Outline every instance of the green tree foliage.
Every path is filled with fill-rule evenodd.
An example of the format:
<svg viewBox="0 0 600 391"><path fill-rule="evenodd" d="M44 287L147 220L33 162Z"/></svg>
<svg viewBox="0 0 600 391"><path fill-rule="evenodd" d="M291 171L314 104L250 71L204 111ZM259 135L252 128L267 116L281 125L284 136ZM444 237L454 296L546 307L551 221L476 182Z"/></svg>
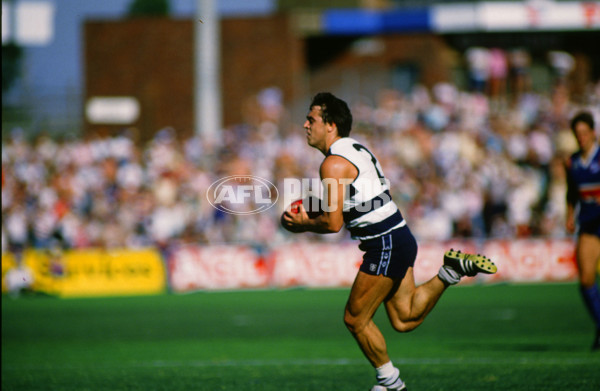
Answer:
<svg viewBox="0 0 600 391"><path fill-rule="evenodd" d="M129 17L159 16L168 16L170 12L170 5L169 0L132 0L129 6L128 13Z"/></svg>
<svg viewBox="0 0 600 391"><path fill-rule="evenodd" d="M20 77L21 61L23 55L23 51L21 47L14 43L9 43L2 46L2 91L4 92L8 91L16 80Z"/></svg>

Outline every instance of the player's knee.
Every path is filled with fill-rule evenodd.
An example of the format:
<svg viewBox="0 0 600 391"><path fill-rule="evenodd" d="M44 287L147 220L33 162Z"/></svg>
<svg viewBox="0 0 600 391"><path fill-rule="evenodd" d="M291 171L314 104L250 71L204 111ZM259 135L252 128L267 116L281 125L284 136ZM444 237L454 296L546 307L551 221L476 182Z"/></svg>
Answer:
<svg viewBox="0 0 600 391"><path fill-rule="evenodd" d="M410 307L406 305L399 305L394 307L388 308L388 317L393 328L395 331L403 333L408 332L414 330L420 322L420 320L412 315Z"/></svg>
<svg viewBox="0 0 600 391"><path fill-rule="evenodd" d="M347 328L352 334L356 334L360 332L364 327L364 322L358 317L352 314L347 310L346 309L344 316L344 322Z"/></svg>
<svg viewBox="0 0 600 391"><path fill-rule="evenodd" d="M417 326L421 324L423 320L423 316L414 316L414 314L411 314L410 309L405 307L400 307L393 311L388 312L388 316L391 324L394 330L398 332L405 333L414 330Z"/></svg>
<svg viewBox="0 0 600 391"><path fill-rule="evenodd" d="M592 287L596 284L596 277L595 275L591 276L584 275L580 276L580 284L584 289L588 289Z"/></svg>
<svg viewBox="0 0 600 391"><path fill-rule="evenodd" d="M356 317L352 316L347 310L344 315L344 323L348 330L352 331L351 332L355 329L357 324Z"/></svg>
<svg viewBox="0 0 600 391"><path fill-rule="evenodd" d="M403 333L409 332L413 330L417 327L419 323L412 321L406 322L400 319L394 319L390 321L393 329L398 332Z"/></svg>
<svg viewBox="0 0 600 391"><path fill-rule="evenodd" d="M586 271L582 270L584 268L581 268L579 272L579 277L580 285L584 288L589 288L593 287L596 283L597 276L596 271L595 269L594 269L590 271Z"/></svg>

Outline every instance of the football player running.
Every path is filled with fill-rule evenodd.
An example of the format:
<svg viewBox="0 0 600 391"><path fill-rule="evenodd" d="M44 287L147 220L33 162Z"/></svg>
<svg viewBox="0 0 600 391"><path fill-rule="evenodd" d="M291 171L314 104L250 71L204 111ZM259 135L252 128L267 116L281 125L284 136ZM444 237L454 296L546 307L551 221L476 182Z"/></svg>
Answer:
<svg viewBox="0 0 600 391"><path fill-rule="evenodd" d="M413 270L417 252L417 243L399 209L392 199L381 165L374 155L363 145L349 136L352 124L352 116L347 104L330 93L324 92L316 95L311 102L304 126L308 144L322 152L325 157L320 167L320 176L324 186L323 212L316 217L310 218L301 204L297 214L287 210L282 217L282 226L294 233L307 231L326 234L337 232L345 225L353 238L360 241L359 248L364 252L363 260L352 287L345 309L344 322L367 359L374 368L378 384L372 390L406 390L406 386L400 376L400 371L390 360L383 335L373 320L377 308L383 304L394 329L400 332L411 331L421 324L447 288L457 283L465 276L474 276L479 273L494 274L498 269L487 257L451 250L446 252L439 273L423 284L416 287Z"/></svg>

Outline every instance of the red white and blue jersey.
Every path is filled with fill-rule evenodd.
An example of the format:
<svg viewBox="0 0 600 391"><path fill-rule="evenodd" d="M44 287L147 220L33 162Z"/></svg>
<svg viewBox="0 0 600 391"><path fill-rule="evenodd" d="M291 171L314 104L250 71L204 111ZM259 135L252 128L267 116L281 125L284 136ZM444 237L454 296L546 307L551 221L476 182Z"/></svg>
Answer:
<svg viewBox="0 0 600 391"><path fill-rule="evenodd" d="M596 144L588 159L583 159L581 151L576 152L570 157L567 169L568 179L567 201L574 205L579 205L578 221L580 225L584 225L596 222L600 222L600 148Z"/></svg>
<svg viewBox="0 0 600 391"><path fill-rule="evenodd" d="M356 140L349 137L343 137L332 144L327 154L341 156L354 165L358 171L358 175L346 189L346 196L344 201L343 214L345 225L353 239L368 240L381 236L406 225L404 218L390 195L388 182L385 178L380 164L371 152Z"/></svg>

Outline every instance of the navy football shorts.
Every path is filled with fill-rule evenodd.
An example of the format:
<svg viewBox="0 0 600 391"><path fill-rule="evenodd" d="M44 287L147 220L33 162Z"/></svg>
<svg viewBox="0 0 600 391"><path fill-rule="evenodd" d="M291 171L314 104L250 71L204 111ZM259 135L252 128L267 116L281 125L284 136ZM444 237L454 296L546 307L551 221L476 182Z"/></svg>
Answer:
<svg viewBox="0 0 600 391"><path fill-rule="evenodd" d="M363 272L372 275L382 275L394 278L403 278L409 267L414 266L417 253L417 242L407 225L382 236L372 239L361 241L359 249L365 252L363 256L363 262L359 268Z"/></svg>
<svg viewBox="0 0 600 391"><path fill-rule="evenodd" d="M582 223L580 223L579 229L579 233L585 233L594 235L600 237L600 220L596 218L596 220L589 221Z"/></svg>

